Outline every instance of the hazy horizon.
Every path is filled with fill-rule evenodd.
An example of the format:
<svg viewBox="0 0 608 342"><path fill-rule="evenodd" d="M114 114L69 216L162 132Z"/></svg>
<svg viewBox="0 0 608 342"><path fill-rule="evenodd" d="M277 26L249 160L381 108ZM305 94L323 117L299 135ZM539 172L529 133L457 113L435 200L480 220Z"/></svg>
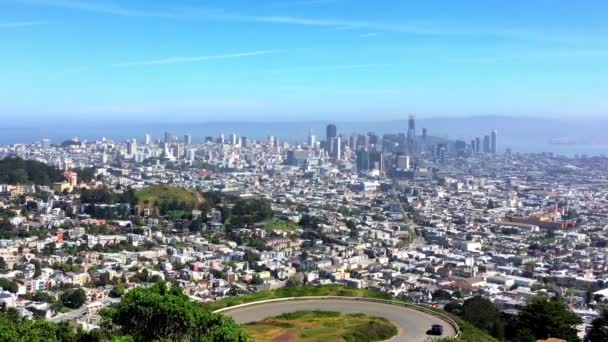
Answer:
<svg viewBox="0 0 608 342"><path fill-rule="evenodd" d="M338 128L338 133L346 135L371 132L379 134L392 133L405 133L407 128L407 119L395 120L367 120L349 121L327 120L271 121L210 121L170 122L98 120L86 120L41 120L8 127L0 124L0 145L19 143L31 143L47 138L56 144L74 137L93 141L103 138L121 141L134 138L142 142L144 134L151 133L154 139L160 139L167 130L178 138L190 133L195 142L200 142L207 136L217 137L222 133L226 135L233 133L253 139L264 139L271 134L283 140L292 143L304 143L311 128L318 139L324 139L326 123L335 123ZM605 134L608 129L608 119L584 120L573 118L565 119L508 117L504 116L474 116L472 117L437 117L431 118L415 117L418 135L423 127L428 129L428 135L455 140L460 139L465 141L488 134L493 130L497 130L499 138L499 151L505 151L508 147L514 152L532 153L551 152L572 156L577 154L600 155L608 155L608 139Z"/></svg>

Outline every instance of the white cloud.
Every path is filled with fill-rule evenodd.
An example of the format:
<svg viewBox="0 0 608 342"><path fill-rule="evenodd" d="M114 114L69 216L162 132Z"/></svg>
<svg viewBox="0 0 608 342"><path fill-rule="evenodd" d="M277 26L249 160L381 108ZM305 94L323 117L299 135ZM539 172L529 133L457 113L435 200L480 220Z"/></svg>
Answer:
<svg viewBox="0 0 608 342"><path fill-rule="evenodd" d="M373 32L369 33L360 34L359 37L365 38L369 38L378 36L380 34Z"/></svg>
<svg viewBox="0 0 608 342"><path fill-rule="evenodd" d="M420 22L416 21L402 22L396 22L327 18L315 18L285 15L255 15L231 13L221 9L194 7L180 7L171 2L162 2L161 4L169 3L172 7L162 5L153 10L148 8L144 10L124 7L116 3L108 2L89 2L78 0L12 0L24 4L92 12L118 16L141 17L152 17L172 19L200 19L252 23L262 23L319 27L338 29L356 29L377 32L395 32L420 35L439 36L485 37L494 39L498 38L514 40L575 45L586 44L595 44L604 37L597 33L583 32L573 33L572 30L564 31L547 32L541 27L530 27L522 29L514 27L477 26L461 22L446 23L442 22ZM338 0L297 0L292 4L313 5L328 4Z"/></svg>
<svg viewBox="0 0 608 342"><path fill-rule="evenodd" d="M118 16L137 17L164 17L171 18L179 15L169 10L158 11L140 10L128 8L109 2L89 2L77 0L19 0L19 2L24 4L65 9L84 11Z"/></svg>
<svg viewBox="0 0 608 342"><path fill-rule="evenodd" d="M25 27L43 25L47 23L43 21L19 21L17 22L0 22L0 28L12 28Z"/></svg>
<svg viewBox="0 0 608 342"><path fill-rule="evenodd" d="M193 56L187 57L174 57L152 60L127 62L112 64L111 67L128 67L139 66L162 65L175 64L200 62L210 60L232 59L237 58L248 57L272 54L283 52L285 50L259 50L257 51L241 52L237 53L216 55Z"/></svg>
<svg viewBox="0 0 608 342"><path fill-rule="evenodd" d="M278 8L283 8L303 6L320 6L333 4L339 2L341 2L341 0L296 0L292 1L284 1L271 4L271 7Z"/></svg>
<svg viewBox="0 0 608 342"><path fill-rule="evenodd" d="M344 64L342 65L337 65L315 66L308 66L288 68L284 68L274 69L269 72L274 73L287 73L304 72L327 71L345 70L356 69L365 69L369 68L384 67L388 65L384 64Z"/></svg>

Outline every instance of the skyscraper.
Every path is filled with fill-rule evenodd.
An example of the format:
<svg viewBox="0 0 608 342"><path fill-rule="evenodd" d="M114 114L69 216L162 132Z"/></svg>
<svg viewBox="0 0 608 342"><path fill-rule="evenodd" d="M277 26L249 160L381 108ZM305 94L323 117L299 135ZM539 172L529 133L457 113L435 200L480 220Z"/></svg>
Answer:
<svg viewBox="0 0 608 342"><path fill-rule="evenodd" d="M411 135L411 137L415 137L415 119L414 115L410 115L408 121L408 135Z"/></svg>
<svg viewBox="0 0 608 342"><path fill-rule="evenodd" d="M326 141L329 142L332 138L336 138L337 136L337 128L335 124L328 124L326 130Z"/></svg>
<svg viewBox="0 0 608 342"><path fill-rule="evenodd" d="M313 147L315 146L316 142L316 138L314 134L313 133L312 129L309 130L308 142L308 146Z"/></svg>
<svg viewBox="0 0 608 342"><path fill-rule="evenodd" d="M427 128L423 128L422 131L422 137L423 141L426 141L427 137Z"/></svg>
<svg viewBox="0 0 608 342"><path fill-rule="evenodd" d="M373 132L368 132L367 134L368 140L368 144L373 145L378 145L379 139L377 134Z"/></svg>
<svg viewBox="0 0 608 342"><path fill-rule="evenodd" d="M354 133L352 133L349 139L349 140L348 144L350 149L354 151L355 149L356 151L357 147L358 135Z"/></svg>
<svg viewBox="0 0 608 342"><path fill-rule="evenodd" d="M170 143L173 139L172 134L170 132L166 131L164 135L164 142L166 143Z"/></svg>
<svg viewBox="0 0 608 342"><path fill-rule="evenodd" d="M341 159L342 158L342 154L341 137L339 136L332 138L331 141L333 143L332 154L333 152L332 156L337 160Z"/></svg>
<svg viewBox="0 0 608 342"><path fill-rule="evenodd" d="M127 154L129 157L133 157L137 151L137 144L136 139L132 139L131 141L127 142Z"/></svg>
<svg viewBox="0 0 608 342"><path fill-rule="evenodd" d="M357 171L360 172L368 171L369 169L369 153L367 149L365 148L359 148L361 149L357 150L356 159Z"/></svg>
<svg viewBox="0 0 608 342"><path fill-rule="evenodd" d="M491 149L490 137L489 135L485 135L483 141L483 152L486 153L490 153Z"/></svg>
<svg viewBox="0 0 608 342"><path fill-rule="evenodd" d="M384 171L384 155L382 152L378 151L373 151L369 153L369 160L370 168L373 169L377 170L381 173L385 172Z"/></svg>
<svg viewBox="0 0 608 342"><path fill-rule="evenodd" d="M152 142L152 138L150 133L146 133L144 139L144 144L147 145L151 144Z"/></svg>
<svg viewBox="0 0 608 342"><path fill-rule="evenodd" d="M396 155L396 168L400 170L409 170L410 168L410 157L407 155L401 153Z"/></svg>
<svg viewBox="0 0 608 342"><path fill-rule="evenodd" d="M496 154L497 152L497 132L498 131L494 130L491 132L490 145L490 151L492 154Z"/></svg>
<svg viewBox="0 0 608 342"><path fill-rule="evenodd" d="M192 141L192 138L190 134L186 134L184 135L184 139L183 141L185 145L191 145Z"/></svg>
<svg viewBox="0 0 608 342"><path fill-rule="evenodd" d="M441 163L445 163L446 159L446 156L447 150L445 146L442 146L439 151L439 158Z"/></svg>
<svg viewBox="0 0 608 342"><path fill-rule="evenodd" d="M415 118L412 114L411 116L410 114L408 122L407 141L407 150L411 156L412 155L413 155L415 151L415 137L416 133L415 128Z"/></svg>

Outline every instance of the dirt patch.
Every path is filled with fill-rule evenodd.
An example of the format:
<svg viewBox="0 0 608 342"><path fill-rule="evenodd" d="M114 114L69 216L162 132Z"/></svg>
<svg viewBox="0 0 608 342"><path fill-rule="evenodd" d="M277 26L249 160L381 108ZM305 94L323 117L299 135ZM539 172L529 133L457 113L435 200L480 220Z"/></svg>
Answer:
<svg viewBox="0 0 608 342"><path fill-rule="evenodd" d="M296 329L289 329L280 335L274 338L271 342L295 342L298 332Z"/></svg>

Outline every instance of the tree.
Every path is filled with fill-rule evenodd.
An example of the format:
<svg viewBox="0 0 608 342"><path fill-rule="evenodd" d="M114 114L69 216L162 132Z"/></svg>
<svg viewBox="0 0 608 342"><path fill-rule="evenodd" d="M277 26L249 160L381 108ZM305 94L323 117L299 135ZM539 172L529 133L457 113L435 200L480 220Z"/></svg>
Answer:
<svg viewBox="0 0 608 342"><path fill-rule="evenodd" d="M301 273L297 273L289 278L287 281L285 286L288 287L298 287L303 285L304 283L304 275Z"/></svg>
<svg viewBox="0 0 608 342"><path fill-rule="evenodd" d="M587 335L587 341L592 342L603 342L608 341L608 308L604 306L601 310L600 316L592 321L591 325L591 329L589 331Z"/></svg>
<svg viewBox="0 0 608 342"><path fill-rule="evenodd" d="M432 293L432 296L433 300L452 300L452 295L447 291L442 289L438 289Z"/></svg>
<svg viewBox="0 0 608 342"><path fill-rule="evenodd" d="M38 291L31 295L31 299L34 301L41 302L53 303L56 299L47 292L42 291Z"/></svg>
<svg viewBox="0 0 608 342"><path fill-rule="evenodd" d="M569 309L557 296L550 299L542 296L538 296L531 299L523 310L519 312L516 331L529 331L535 339L545 339L549 337L554 337L564 339L568 341L578 341L576 326L582 322L580 318Z"/></svg>
<svg viewBox="0 0 608 342"><path fill-rule="evenodd" d="M199 219L194 220L189 223L188 228L190 232L197 232L201 231L203 224L202 219L199 218Z"/></svg>
<svg viewBox="0 0 608 342"><path fill-rule="evenodd" d="M86 302L87 298L86 294L83 289L73 289L65 291L61 296L61 300L64 306L69 308L76 309L82 306Z"/></svg>
<svg viewBox="0 0 608 342"><path fill-rule="evenodd" d="M94 341L100 339L92 339L93 336L86 333L79 329L75 329L67 322L56 324L46 320L34 320L24 319L18 316L12 315L5 313L0 313L0 341L15 342L44 341L58 341L65 342L88 341Z"/></svg>
<svg viewBox="0 0 608 342"><path fill-rule="evenodd" d="M33 160L26 160L19 158L4 158L0 160L0 184L30 184L49 185L53 182L61 181L63 178L61 171L49 165Z"/></svg>
<svg viewBox="0 0 608 342"><path fill-rule="evenodd" d="M494 209L496 207L495 202L491 199L488 200L487 209Z"/></svg>
<svg viewBox="0 0 608 342"><path fill-rule="evenodd" d="M236 227L248 225L263 221L272 217L272 210L270 202L268 200L261 198L256 198L252 199L238 199L231 210L230 217L230 225Z"/></svg>
<svg viewBox="0 0 608 342"><path fill-rule="evenodd" d="M252 279L252 284L256 285L260 285L264 283L264 280L258 275L260 274L255 274Z"/></svg>
<svg viewBox="0 0 608 342"><path fill-rule="evenodd" d="M444 310L455 315L460 316L462 313L462 305L455 301L452 301L450 302L444 306Z"/></svg>
<svg viewBox="0 0 608 342"><path fill-rule="evenodd" d="M5 258L0 257L0 272L2 272L6 271L7 267L7 265L4 259Z"/></svg>
<svg viewBox="0 0 608 342"><path fill-rule="evenodd" d="M91 167L87 168L81 168L73 170L78 173L78 179L80 182L89 183L93 180L95 179L95 168Z"/></svg>
<svg viewBox="0 0 608 342"><path fill-rule="evenodd" d="M161 282L145 288L136 288L125 294L119 303L102 312L102 326L116 331L121 335L131 336L135 342L156 340L185 341L224 342L248 342L252 340L244 330L231 319L211 312L201 304L190 300L178 286L174 286Z"/></svg>
<svg viewBox="0 0 608 342"><path fill-rule="evenodd" d="M112 297L117 298L121 297L124 295L125 291L125 289L122 283L118 283L118 284L114 286L109 295Z"/></svg>
<svg viewBox="0 0 608 342"><path fill-rule="evenodd" d="M491 335L500 339L503 337L505 323L501 316L500 312L490 300L480 296L476 296L465 301L462 308L462 318L479 328L491 334Z"/></svg>
<svg viewBox="0 0 608 342"><path fill-rule="evenodd" d="M35 268L34 274L33 277L36 278L40 276L41 274L41 266L39 261L35 259L32 259L31 262L31 264L33 264Z"/></svg>
<svg viewBox="0 0 608 342"><path fill-rule="evenodd" d="M5 278L0 278L0 288L1 288L6 291L8 291L12 293L17 293L19 288L18 283L15 282L7 279Z"/></svg>
<svg viewBox="0 0 608 342"><path fill-rule="evenodd" d="M318 229L319 225L322 221L319 217L310 215L311 214L303 214L298 224L302 227L305 228L309 228Z"/></svg>

